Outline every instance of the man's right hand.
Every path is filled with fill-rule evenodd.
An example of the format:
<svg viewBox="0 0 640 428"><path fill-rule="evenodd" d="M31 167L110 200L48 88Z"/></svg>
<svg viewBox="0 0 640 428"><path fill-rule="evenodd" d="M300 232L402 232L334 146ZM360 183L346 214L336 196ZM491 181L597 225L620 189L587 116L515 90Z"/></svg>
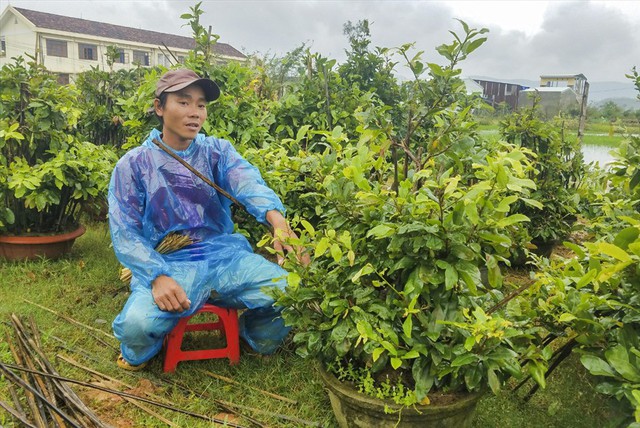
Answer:
<svg viewBox="0 0 640 428"><path fill-rule="evenodd" d="M189 309L191 303L182 287L171 277L164 275L159 275L152 283L152 294L155 303L160 310L174 312L182 312Z"/></svg>

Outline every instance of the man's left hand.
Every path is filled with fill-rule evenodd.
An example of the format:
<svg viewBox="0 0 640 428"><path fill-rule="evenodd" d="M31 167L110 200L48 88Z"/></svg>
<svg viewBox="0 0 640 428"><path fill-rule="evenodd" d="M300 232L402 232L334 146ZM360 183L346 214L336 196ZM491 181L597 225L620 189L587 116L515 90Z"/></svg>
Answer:
<svg viewBox="0 0 640 428"><path fill-rule="evenodd" d="M277 252L277 261L280 266L284 263L284 259L283 255L284 251L289 252L294 252L299 262L306 267L310 262L310 255L301 247L297 247L295 248L290 245L285 243L286 238L298 238L295 232L290 227L283 215L278 210L272 210L267 212L266 219L271 225L273 229L274 241L274 248Z"/></svg>

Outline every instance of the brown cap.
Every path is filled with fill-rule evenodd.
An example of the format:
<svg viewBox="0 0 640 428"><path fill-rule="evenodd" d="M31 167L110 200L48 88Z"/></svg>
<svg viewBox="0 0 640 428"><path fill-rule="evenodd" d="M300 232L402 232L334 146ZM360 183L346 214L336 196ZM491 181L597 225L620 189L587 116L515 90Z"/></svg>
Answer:
<svg viewBox="0 0 640 428"><path fill-rule="evenodd" d="M220 95L220 90L216 83L207 78L202 78L193 71L188 69L179 69L166 72L157 83L155 94L157 98L164 92L176 92L190 85L195 84L199 85L204 91L206 101L210 102L216 100Z"/></svg>

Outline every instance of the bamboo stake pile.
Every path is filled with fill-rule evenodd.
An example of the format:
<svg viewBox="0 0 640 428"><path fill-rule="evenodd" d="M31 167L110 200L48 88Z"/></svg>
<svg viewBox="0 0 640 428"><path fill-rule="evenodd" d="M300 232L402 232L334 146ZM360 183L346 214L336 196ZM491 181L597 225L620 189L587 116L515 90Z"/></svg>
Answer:
<svg viewBox="0 0 640 428"><path fill-rule="evenodd" d="M194 243L195 242L190 236L177 233L169 233L156 247L155 250L162 254L167 254L178 250ZM130 283L132 276L131 270L127 268L122 268L120 271L120 280L127 284Z"/></svg>
<svg viewBox="0 0 640 428"><path fill-rule="evenodd" d="M17 365L38 372L52 376L46 376L20 371L19 374L7 365L0 363L0 371L8 382L13 405L0 400L0 405L23 425L29 427L110 427L101 421L97 416L66 383L56 378L60 376L41 349L41 341L39 332L32 318L26 326L16 315L12 313L11 322L14 329L16 340L12 341L7 338L10 350ZM17 392L22 389L26 404L24 407Z"/></svg>

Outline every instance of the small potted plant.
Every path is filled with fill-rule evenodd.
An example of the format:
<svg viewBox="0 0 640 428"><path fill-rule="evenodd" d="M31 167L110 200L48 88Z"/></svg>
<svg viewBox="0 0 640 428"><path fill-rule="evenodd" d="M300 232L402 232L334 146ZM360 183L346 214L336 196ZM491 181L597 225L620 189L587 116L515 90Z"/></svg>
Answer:
<svg viewBox="0 0 640 428"><path fill-rule="evenodd" d="M78 219L84 202L106 192L110 172L116 160L114 152L106 147L99 147L87 142L81 142L75 134L74 127L80 112L76 107L76 95L71 87L58 84L56 78L39 65L17 57L14 63L5 65L0 71L0 240L1 256L8 259L32 258L40 255L55 257L70 249L73 240L85 232Z"/></svg>
<svg viewBox="0 0 640 428"><path fill-rule="evenodd" d="M497 262L506 261L512 244L510 229L528 220L526 216L511 212L514 203L526 200L536 184L526 176L532 168L529 151L504 142L486 143L475 134L472 113L474 102L467 100L455 64L482 43L481 32L469 28L462 22L466 35L437 50L451 61L447 67L421 63L418 54L408 61L417 81L396 116L405 116L400 125L394 125L388 106L368 106L357 112L359 139L350 139L338 129L328 132L324 153L300 152L280 160L279 179L290 170L305 177L307 185L315 185L314 191L305 195L305 204L316 203L315 225L300 219L300 238L290 244L308 248L313 257L310 266L302 267L290 259L287 291L276 292L277 304L284 307L283 317L294 329L298 353L318 360L338 423L342 426L389 426L400 420L400 426L423 426L438 419L438 426L468 426L477 400L488 389L498 391L505 379L527 370L540 380L545 368L545 356L537 351L538 332L528 316L508 311L509 296ZM480 266L487 267L488 283L481 282ZM432 77L427 81L417 78L426 69ZM407 59L408 44L399 50Z"/></svg>

